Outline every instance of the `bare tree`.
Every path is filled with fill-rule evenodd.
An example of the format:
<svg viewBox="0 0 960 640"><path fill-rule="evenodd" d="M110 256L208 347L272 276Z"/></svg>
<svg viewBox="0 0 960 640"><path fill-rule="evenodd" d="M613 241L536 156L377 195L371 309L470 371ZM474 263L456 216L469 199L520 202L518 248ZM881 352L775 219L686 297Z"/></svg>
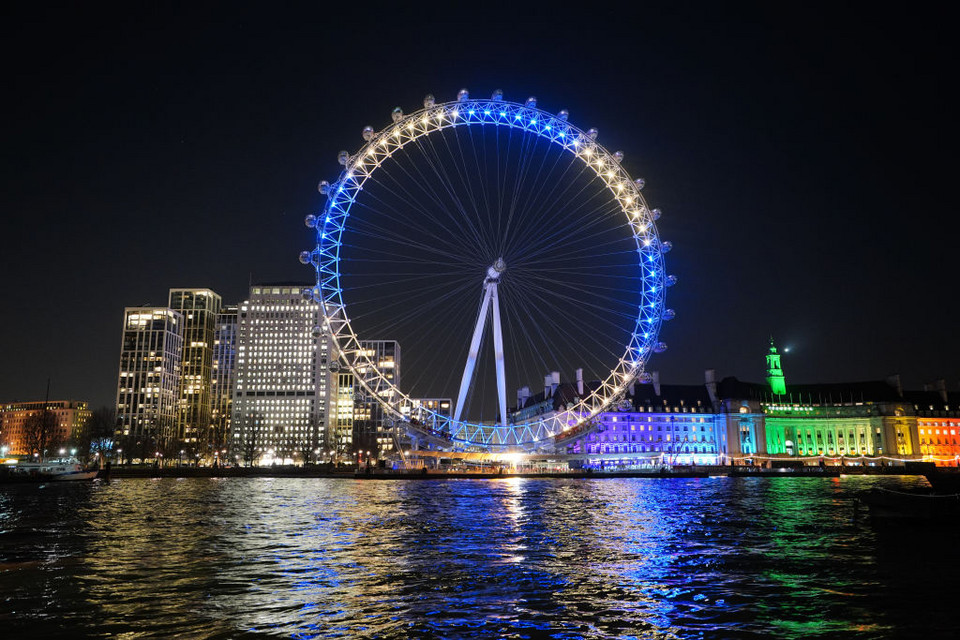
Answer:
<svg viewBox="0 0 960 640"><path fill-rule="evenodd" d="M24 440L29 453L44 456L48 450L59 444L59 437L57 419L55 414L45 409L39 412L31 414L26 420L24 426Z"/></svg>
<svg viewBox="0 0 960 640"><path fill-rule="evenodd" d="M243 459L247 466L252 466L257 458L257 449L260 443L260 423L262 419L262 415L257 411L245 416L241 431L241 446Z"/></svg>

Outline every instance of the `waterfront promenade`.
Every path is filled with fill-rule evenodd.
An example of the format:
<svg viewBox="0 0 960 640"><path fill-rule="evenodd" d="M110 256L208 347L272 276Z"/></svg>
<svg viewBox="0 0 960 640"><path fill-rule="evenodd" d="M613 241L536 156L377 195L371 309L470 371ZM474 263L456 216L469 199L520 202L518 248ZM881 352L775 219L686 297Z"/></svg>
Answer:
<svg viewBox="0 0 960 640"><path fill-rule="evenodd" d="M686 466L638 469L603 469L540 470L505 467L493 469L435 468L387 469L352 465L337 467L329 465L233 467L214 468L208 467L186 467L122 466L112 468L110 474L112 478L129 477L197 478L208 477L226 478L237 477L268 477L384 479L388 480L411 479L442 480L447 479L554 478L588 479L643 478L753 477L830 477L853 476L923 476L931 471L932 465L914 464L907 466L813 466L774 468L751 466Z"/></svg>

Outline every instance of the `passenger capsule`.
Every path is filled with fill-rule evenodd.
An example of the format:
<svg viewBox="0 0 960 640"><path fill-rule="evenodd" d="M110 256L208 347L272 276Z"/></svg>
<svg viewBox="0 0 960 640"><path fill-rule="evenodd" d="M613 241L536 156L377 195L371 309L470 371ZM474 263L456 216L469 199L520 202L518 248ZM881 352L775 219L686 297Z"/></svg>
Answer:
<svg viewBox="0 0 960 640"><path fill-rule="evenodd" d="M314 338L318 338L323 334L322 330L320 326L314 326L311 332L311 333Z"/></svg>
<svg viewBox="0 0 960 640"><path fill-rule="evenodd" d="M338 153L338 163L344 166L349 165L350 156L349 151L343 150Z"/></svg>
<svg viewBox="0 0 960 640"><path fill-rule="evenodd" d="M648 372L642 372L637 378L638 382L642 384L647 384L652 383L653 379L652 373Z"/></svg>
<svg viewBox="0 0 960 640"><path fill-rule="evenodd" d="M672 243L668 241L665 241L661 242L661 253L665 254L669 252L672 248Z"/></svg>
<svg viewBox="0 0 960 640"><path fill-rule="evenodd" d="M569 111L565 109L561 109L563 110L560 110L557 116L560 119L564 121L568 120L569 115Z"/></svg>
<svg viewBox="0 0 960 640"><path fill-rule="evenodd" d="M651 210L651 217L654 221L659 220L662 214L661 210L657 208L655 208Z"/></svg>
<svg viewBox="0 0 960 640"><path fill-rule="evenodd" d="M595 128L590 128L587 132L587 136L592 140L596 141L598 134L598 130Z"/></svg>
<svg viewBox="0 0 960 640"><path fill-rule="evenodd" d="M671 287L675 285L677 281L677 276L673 275L669 275L665 280L665 282L666 286Z"/></svg>
<svg viewBox="0 0 960 640"><path fill-rule="evenodd" d="M365 126L362 132L362 136L364 140L369 142L374 136L375 132L372 126Z"/></svg>
<svg viewBox="0 0 960 640"><path fill-rule="evenodd" d="M311 259L311 253L308 251L304 251L299 254L299 261L305 265L310 263Z"/></svg>
<svg viewBox="0 0 960 640"><path fill-rule="evenodd" d="M667 321L672 320L676 315L674 309L665 309L661 316L662 320Z"/></svg>
<svg viewBox="0 0 960 640"><path fill-rule="evenodd" d="M525 105L530 108L535 108L537 105L537 98L532 96L527 98Z"/></svg>
<svg viewBox="0 0 960 640"><path fill-rule="evenodd" d="M642 178L637 178L634 182L635 185L638 190L642 190L644 188L645 184L645 180Z"/></svg>
<svg viewBox="0 0 960 640"><path fill-rule="evenodd" d="M402 109L399 107L395 107L391 113L391 118L394 123L398 122L402 119L404 115Z"/></svg>
<svg viewBox="0 0 960 640"><path fill-rule="evenodd" d="M317 216L310 214L305 217L304 222L305 226L309 228L315 228L317 224Z"/></svg>
<svg viewBox="0 0 960 640"><path fill-rule="evenodd" d="M432 108L435 104L435 99L432 94L428 94L424 97L423 104L424 108Z"/></svg>
<svg viewBox="0 0 960 640"><path fill-rule="evenodd" d="M614 160L618 163L621 163L624 157L624 156L623 152L618 150L614 152L613 156Z"/></svg>
<svg viewBox="0 0 960 640"><path fill-rule="evenodd" d="M465 101L469 99L469 92L468 90L464 88L459 91L457 95L457 100L463 102L461 101Z"/></svg>
<svg viewBox="0 0 960 640"><path fill-rule="evenodd" d="M499 101L503 100L503 94L502 90L498 89L493 92L491 99L495 101Z"/></svg>
<svg viewBox="0 0 960 640"><path fill-rule="evenodd" d="M329 193L330 185L328 181L322 180L318 185L318 190L320 193L325 195Z"/></svg>
<svg viewBox="0 0 960 640"><path fill-rule="evenodd" d="M659 342L654 346L654 351L657 353L662 353L667 350L668 346L665 342Z"/></svg>

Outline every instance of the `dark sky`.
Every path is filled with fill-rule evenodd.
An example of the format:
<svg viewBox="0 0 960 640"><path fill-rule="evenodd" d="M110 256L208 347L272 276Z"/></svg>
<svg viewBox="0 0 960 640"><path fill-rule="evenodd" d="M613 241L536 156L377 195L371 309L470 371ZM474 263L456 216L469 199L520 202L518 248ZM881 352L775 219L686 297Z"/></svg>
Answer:
<svg viewBox="0 0 960 640"><path fill-rule="evenodd" d="M636 7L628 12L583 10L548 18L530 14L500 23L483 22L480 10L458 15L436 5L399 3L346 17L312 2L309 10L160 8L51 8L32 3L3 11L2 252L3 309L0 313L0 401L42 398L49 377L52 396L113 404L124 305L165 304L168 287L211 287L231 303L243 300L249 280L310 279L296 255L313 244L301 219L323 205L315 184L338 176L337 151L360 148L362 126L385 127L394 105L413 112L427 92L449 101L462 86L483 97L499 87L510 100L536 95L545 110L569 109L574 124L600 128L600 142L627 155L629 172L647 179L646 198L664 211L659 234L675 244L666 264L679 279L667 302L678 314L660 334L671 347L651 364L667 382L698 383L707 367L748 380L761 380L767 336L792 349L783 360L789 384L874 379L900 372L909 387L942 377L957 386L956 204L947 192L955 182L956 114L947 107L956 77L955 39L948 16L915 5L893 14L828 5L770 3L697 9Z"/></svg>

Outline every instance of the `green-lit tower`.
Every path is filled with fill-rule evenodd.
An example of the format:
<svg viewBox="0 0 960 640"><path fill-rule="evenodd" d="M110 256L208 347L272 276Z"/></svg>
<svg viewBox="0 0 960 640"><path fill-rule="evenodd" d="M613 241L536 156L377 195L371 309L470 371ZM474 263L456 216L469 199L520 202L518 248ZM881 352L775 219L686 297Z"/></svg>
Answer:
<svg viewBox="0 0 960 640"><path fill-rule="evenodd" d="M777 351L771 336L769 352L766 356L767 372L766 380L770 387L773 394L780 395L786 394L785 380L780 361L781 356Z"/></svg>

